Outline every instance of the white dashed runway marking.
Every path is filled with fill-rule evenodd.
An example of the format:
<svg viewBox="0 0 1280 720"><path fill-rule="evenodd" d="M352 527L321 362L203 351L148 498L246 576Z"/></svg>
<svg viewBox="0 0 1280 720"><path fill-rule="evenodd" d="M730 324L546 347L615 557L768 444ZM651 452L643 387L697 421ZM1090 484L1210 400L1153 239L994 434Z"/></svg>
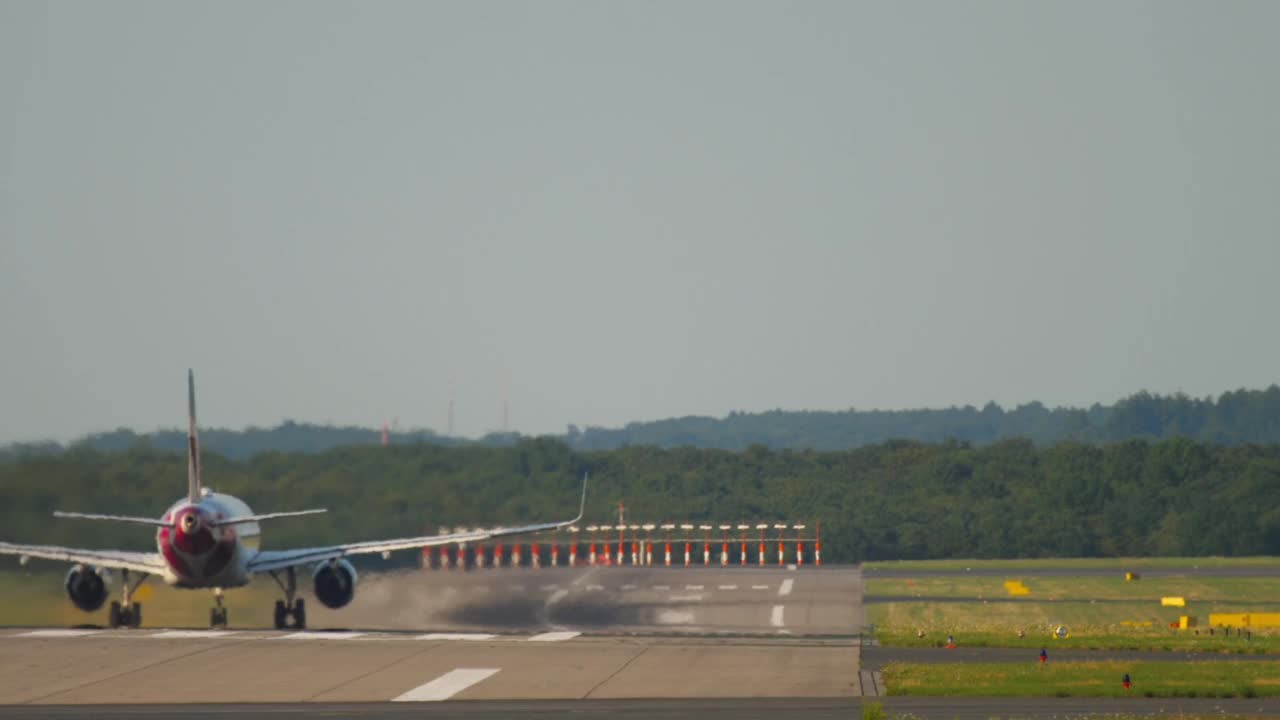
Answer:
<svg viewBox="0 0 1280 720"><path fill-rule="evenodd" d="M424 640L455 640L478 641L494 639L497 636L493 634L477 633L427 633L429 634L420 635L415 639Z"/></svg>
<svg viewBox="0 0 1280 720"><path fill-rule="evenodd" d="M228 637L237 635L236 631L193 630L171 630L149 635L146 637L162 639L188 639L192 638L205 639L212 639Z"/></svg>
<svg viewBox="0 0 1280 720"><path fill-rule="evenodd" d="M366 633L360 632L329 632L303 631L280 636L274 639L291 640L349 640L366 635Z"/></svg>
<svg viewBox="0 0 1280 720"><path fill-rule="evenodd" d="M501 668L460 668L451 671L429 682L415 688L397 697L393 698L392 702L424 702L443 701L499 672Z"/></svg>
<svg viewBox="0 0 1280 720"><path fill-rule="evenodd" d="M574 631L553 631L543 633L529 637L528 640L538 642L556 642L568 640L579 636L582 633Z"/></svg>

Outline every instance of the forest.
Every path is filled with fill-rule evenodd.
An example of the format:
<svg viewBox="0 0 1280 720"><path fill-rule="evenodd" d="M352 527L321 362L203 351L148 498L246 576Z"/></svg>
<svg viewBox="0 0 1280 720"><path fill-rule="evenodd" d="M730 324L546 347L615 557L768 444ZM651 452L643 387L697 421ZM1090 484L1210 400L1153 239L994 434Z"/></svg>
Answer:
<svg viewBox="0 0 1280 720"><path fill-rule="evenodd" d="M264 452L240 461L207 450L203 458L206 485L244 498L258 513L327 506L328 515L275 521L265 530L265 548L436 532L442 528L565 518L574 515L581 475L591 473L587 521L611 522L622 500L631 522L750 521L821 522L825 560L844 562L877 559L1280 554L1280 445L1204 443L1185 438L1097 443L1065 441L1046 446L1021 438L984 443L893 440L841 451L775 450L758 443L742 451L644 446L582 452L555 438L540 438L496 446L419 443L387 446L352 446L317 452ZM51 519L53 509L155 516L185 492L185 457L180 453L143 444L110 453L80 444L60 453L14 452L0 466L0 540L148 549L153 544L148 529L109 523Z"/></svg>
<svg viewBox="0 0 1280 720"><path fill-rule="evenodd" d="M1272 386L1264 390L1239 390L1201 399L1179 394L1164 396L1140 392L1109 406L1095 405L1089 408L1049 408L1036 401L1007 410L992 402L979 409L971 406L940 409L885 411L874 410L734 412L723 418L691 417L632 423L618 429L570 426L558 439L578 451L607 450L636 446L717 448L738 451L758 444L773 449L836 451L899 440L933 443L951 440L983 446L1009 439L1026 438L1042 447L1064 442L1111 443L1134 439L1157 440L1181 437L1212 444L1280 443L1280 387ZM323 452L343 446L379 444L381 429L317 425L287 421L274 428L202 429L203 446L232 459L245 460L263 452ZM122 429L88 436L72 444L109 452L143 446L176 451L185 449L185 428L145 433ZM511 446L526 439L516 433L493 433L478 439L450 437L427 430L396 431L387 434L391 444L431 443L441 445ZM36 453L55 454L67 449L57 442L0 446L0 459Z"/></svg>

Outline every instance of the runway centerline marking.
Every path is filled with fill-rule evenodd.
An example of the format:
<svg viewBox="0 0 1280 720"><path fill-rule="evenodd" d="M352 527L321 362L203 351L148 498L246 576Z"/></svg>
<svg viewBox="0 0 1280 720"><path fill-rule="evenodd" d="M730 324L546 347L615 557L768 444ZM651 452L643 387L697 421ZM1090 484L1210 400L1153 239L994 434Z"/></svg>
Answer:
<svg viewBox="0 0 1280 720"><path fill-rule="evenodd" d="M703 600L703 595L699 594L693 595L674 595L670 596L669 601L674 602L694 602Z"/></svg>
<svg viewBox="0 0 1280 720"><path fill-rule="evenodd" d="M751 588L753 590L766 590L770 589L770 585L752 585Z"/></svg>
<svg viewBox="0 0 1280 720"><path fill-rule="evenodd" d="M574 631L551 631L534 635L528 638L528 641L537 642L556 642L568 640L579 636L582 633Z"/></svg>
<svg viewBox="0 0 1280 720"><path fill-rule="evenodd" d="M794 580L789 578L782 581L778 593L779 596L786 596L791 594L794 582Z"/></svg>
<svg viewBox="0 0 1280 720"><path fill-rule="evenodd" d="M586 586L586 591L604 591L604 586L596 584Z"/></svg>
<svg viewBox="0 0 1280 720"><path fill-rule="evenodd" d="M494 634L476 633L430 633L417 636L416 639L421 640L461 640L472 641L489 640L498 637Z"/></svg>
<svg viewBox="0 0 1280 720"><path fill-rule="evenodd" d="M737 590L739 586L735 585L719 585L718 588L720 590Z"/></svg>
<svg viewBox="0 0 1280 720"><path fill-rule="evenodd" d="M775 605L772 609L770 620L770 624L775 627L782 627L784 623L784 613L785 607L782 605Z"/></svg>
<svg viewBox="0 0 1280 720"><path fill-rule="evenodd" d="M500 668L457 668L429 682L412 689L392 699L392 702L429 702L446 700L458 693L490 677L500 671Z"/></svg>
<svg viewBox="0 0 1280 720"><path fill-rule="evenodd" d="M624 591L636 590L638 586L634 584L625 584L620 587Z"/></svg>
<svg viewBox="0 0 1280 720"><path fill-rule="evenodd" d="M368 633L360 632L333 632L304 631L284 635L274 638L278 640L347 640L366 635Z"/></svg>
<svg viewBox="0 0 1280 720"><path fill-rule="evenodd" d="M694 585L690 584L685 586L685 590L695 591L699 591L704 589L704 585Z"/></svg>
<svg viewBox="0 0 1280 720"><path fill-rule="evenodd" d="M667 591L671 589L669 585L654 585L652 589L662 591Z"/></svg>
<svg viewBox="0 0 1280 720"><path fill-rule="evenodd" d="M548 584L540 587L540 590L544 592L550 592L554 591L559 590L559 586L554 584Z"/></svg>
<svg viewBox="0 0 1280 720"><path fill-rule="evenodd" d="M691 624L694 620L694 613L691 611L685 611L667 610L663 609L657 613L656 619L659 624Z"/></svg>
<svg viewBox="0 0 1280 720"><path fill-rule="evenodd" d="M206 638L213 639L227 637L237 635L237 631L192 630L191 630L169 630L146 636L152 638L167 639L190 638L197 638L202 639Z"/></svg>

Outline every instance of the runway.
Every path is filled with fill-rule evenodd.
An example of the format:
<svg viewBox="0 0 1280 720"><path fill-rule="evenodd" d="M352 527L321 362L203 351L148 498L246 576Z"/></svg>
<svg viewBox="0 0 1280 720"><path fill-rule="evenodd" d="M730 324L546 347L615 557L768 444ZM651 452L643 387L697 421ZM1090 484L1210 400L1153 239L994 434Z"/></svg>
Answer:
<svg viewBox="0 0 1280 720"><path fill-rule="evenodd" d="M550 700L694 698L852 698L859 693L860 574L853 568L824 570L737 568L595 568L500 571L394 573L362 585L352 605L341 611L311 611L311 630L303 633L233 628L225 633L198 629L6 629L0 632L0 704L333 703L462 700Z"/></svg>
<svg viewBox="0 0 1280 720"><path fill-rule="evenodd" d="M566 632L493 638L406 634L248 632L204 637L186 631L100 631L82 635L28 634L10 631L0 638L0 704L219 703L357 702L522 699L777 697L852 697L858 692L858 646L852 640L738 638L587 637Z"/></svg>
<svg viewBox="0 0 1280 720"><path fill-rule="evenodd" d="M332 612L312 602L309 622L316 627L404 630L427 629L507 633L539 628L615 634L730 633L853 636L862 625L862 575L854 568L729 567L723 568L610 567L451 571L417 571L382 574L361 585L351 606Z"/></svg>

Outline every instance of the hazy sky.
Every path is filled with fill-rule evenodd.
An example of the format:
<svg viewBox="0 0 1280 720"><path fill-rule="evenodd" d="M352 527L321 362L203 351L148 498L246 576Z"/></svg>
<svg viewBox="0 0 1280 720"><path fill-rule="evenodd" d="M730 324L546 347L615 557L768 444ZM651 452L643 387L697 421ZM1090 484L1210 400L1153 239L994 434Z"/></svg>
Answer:
<svg viewBox="0 0 1280 720"><path fill-rule="evenodd" d="M0 441L69 438L122 425L145 431L184 424L186 368L195 367L203 425L225 427L310 421L445 429L451 378L459 434L499 428L506 396L514 429L527 433L730 410L888 408L1041 401L1051 405L1109 402L1140 389L1201 395L1280 381L1280 44L1280 2L688 2L0 2Z"/></svg>

